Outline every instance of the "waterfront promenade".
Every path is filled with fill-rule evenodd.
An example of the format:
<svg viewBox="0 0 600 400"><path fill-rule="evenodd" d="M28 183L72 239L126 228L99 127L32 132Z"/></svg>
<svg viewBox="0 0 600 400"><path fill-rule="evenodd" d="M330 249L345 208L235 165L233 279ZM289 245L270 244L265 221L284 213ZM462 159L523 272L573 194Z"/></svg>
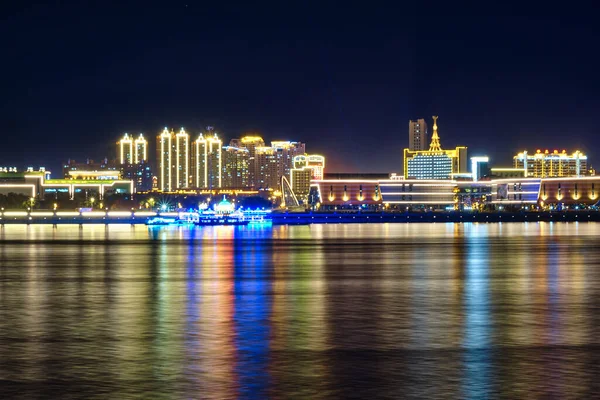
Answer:
<svg viewBox="0 0 600 400"><path fill-rule="evenodd" d="M291 212L273 212L270 219L274 225L294 225L348 223L436 223L451 222L455 223L484 222L494 223L503 222L533 222L537 221L552 222L600 222L600 212L595 210L571 210L573 211L551 212L546 211L538 212L534 211L512 212L460 212L456 211L436 212ZM161 213L146 211L89 211L85 212L71 211L54 212L50 211L3 211L0 216L0 225L9 224L145 224L147 219L154 216L177 217L178 212L165 212Z"/></svg>

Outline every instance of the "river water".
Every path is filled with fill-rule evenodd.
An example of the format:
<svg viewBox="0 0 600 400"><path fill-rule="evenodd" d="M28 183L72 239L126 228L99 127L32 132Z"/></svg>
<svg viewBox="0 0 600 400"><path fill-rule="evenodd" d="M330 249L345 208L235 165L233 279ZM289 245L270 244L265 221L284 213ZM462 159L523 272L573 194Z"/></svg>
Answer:
<svg viewBox="0 0 600 400"><path fill-rule="evenodd" d="M507 223L503 224L356 224L293 226L205 227L201 228L126 226L5 226L0 229L0 391L2 398L108 398L112 399L209 398L488 398L597 398L600 381L600 223Z"/></svg>

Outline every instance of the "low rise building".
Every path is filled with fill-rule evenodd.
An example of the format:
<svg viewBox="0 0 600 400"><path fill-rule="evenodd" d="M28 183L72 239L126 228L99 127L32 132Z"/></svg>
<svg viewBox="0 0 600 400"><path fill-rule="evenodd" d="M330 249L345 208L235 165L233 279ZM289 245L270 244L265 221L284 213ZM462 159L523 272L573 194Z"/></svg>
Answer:
<svg viewBox="0 0 600 400"><path fill-rule="evenodd" d="M532 154L525 151L519 153L513 157L514 167L519 169L523 169L526 177L544 178L559 177L584 176L588 174L587 161L587 156L579 151L569 154L563 149L561 153L554 149L554 152L537 150L536 153Z"/></svg>

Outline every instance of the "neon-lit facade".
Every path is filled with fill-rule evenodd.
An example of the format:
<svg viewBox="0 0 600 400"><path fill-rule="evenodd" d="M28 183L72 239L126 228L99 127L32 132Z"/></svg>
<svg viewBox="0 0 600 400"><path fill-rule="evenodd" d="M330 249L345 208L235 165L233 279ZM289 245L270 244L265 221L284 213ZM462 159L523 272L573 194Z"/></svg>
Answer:
<svg viewBox="0 0 600 400"><path fill-rule="evenodd" d="M15 172L7 173L0 172L0 194L17 193L40 199L48 195L57 196L62 195L72 199L80 193L83 194L91 192L97 193L100 200L109 192L121 194L130 194L134 192L134 182L130 180L116 179L103 179L99 176L95 180L89 173L86 177L80 176L76 179L50 179L50 171L27 171L20 173ZM92 174L99 172L93 171L87 171Z"/></svg>

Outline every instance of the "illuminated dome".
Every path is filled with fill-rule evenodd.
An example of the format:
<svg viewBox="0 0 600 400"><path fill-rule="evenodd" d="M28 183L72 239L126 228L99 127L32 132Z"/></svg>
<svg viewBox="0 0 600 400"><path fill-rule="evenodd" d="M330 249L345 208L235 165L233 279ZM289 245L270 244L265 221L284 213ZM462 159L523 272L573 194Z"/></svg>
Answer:
<svg viewBox="0 0 600 400"><path fill-rule="evenodd" d="M234 211L234 205L228 201L225 198L215 206L215 210L218 212L225 213L230 213Z"/></svg>

